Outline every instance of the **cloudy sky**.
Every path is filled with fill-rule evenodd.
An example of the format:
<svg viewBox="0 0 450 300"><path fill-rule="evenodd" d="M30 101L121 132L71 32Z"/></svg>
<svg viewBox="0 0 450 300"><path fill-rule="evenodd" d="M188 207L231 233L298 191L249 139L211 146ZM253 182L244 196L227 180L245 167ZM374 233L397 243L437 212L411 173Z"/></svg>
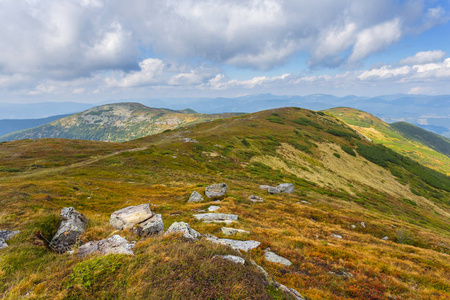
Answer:
<svg viewBox="0 0 450 300"><path fill-rule="evenodd" d="M132 0L0 0L0 102L76 101L93 103L113 99L173 97L237 96L251 94L270 93L283 95L325 93L341 96L352 94L369 96L400 93L427 94L450 94L450 0L320 0L316 1L290 0Z"/></svg>

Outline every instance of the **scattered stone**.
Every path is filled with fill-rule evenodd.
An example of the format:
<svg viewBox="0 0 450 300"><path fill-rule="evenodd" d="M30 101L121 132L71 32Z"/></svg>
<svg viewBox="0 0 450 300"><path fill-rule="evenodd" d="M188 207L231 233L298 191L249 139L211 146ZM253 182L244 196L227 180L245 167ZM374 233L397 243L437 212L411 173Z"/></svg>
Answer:
<svg viewBox="0 0 450 300"><path fill-rule="evenodd" d="M352 224L351 227L353 229L357 228L355 227L357 226Z"/></svg>
<svg viewBox="0 0 450 300"><path fill-rule="evenodd" d="M295 190L295 188L293 184L291 183L284 183L279 185L278 184L277 189L278 193L293 193Z"/></svg>
<svg viewBox="0 0 450 300"><path fill-rule="evenodd" d="M168 229L165 234L167 234L181 232L183 233L183 237L194 240L200 238L202 235L190 227L188 223L182 222L174 222Z"/></svg>
<svg viewBox="0 0 450 300"><path fill-rule="evenodd" d="M299 201L304 204L312 204L310 202L303 200Z"/></svg>
<svg viewBox="0 0 450 300"><path fill-rule="evenodd" d="M209 207L208 210L208 211L212 212L217 210L220 209L220 206L217 206L213 205Z"/></svg>
<svg viewBox="0 0 450 300"><path fill-rule="evenodd" d="M220 239L214 236L209 236L205 238L207 239L207 240L217 244L220 244L229 246L234 249L241 250L245 251L246 252L259 246L260 242L252 240L245 241L228 239Z"/></svg>
<svg viewBox="0 0 450 300"><path fill-rule="evenodd" d="M110 218L110 222L112 226L119 230L130 228L152 217L153 213L151 212L149 204L142 204L137 206L130 206L119 210L112 213Z"/></svg>
<svg viewBox="0 0 450 300"><path fill-rule="evenodd" d="M330 236L335 238L342 239L343 237L341 235L335 234L331 234Z"/></svg>
<svg viewBox="0 0 450 300"><path fill-rule="evenodd" d="M271 251L270 248L266 248L268 249L265 249L265 259L271 262L276 263L282 264L286 266L289 266L293 263L287 259Z"/></svg>
<svg viewBox="0 0 450 300"><path fill-rule="evenodd" d="M5 241L10 239L14 236L20 233L20 231L14 231L4 230L0 230L0 239L6 240Z"/></svg>
<svg viewBox="0 0 450 300"><path fill-rule="evenodd" d="M260 187L259 188L263 190L267 190L272 186L266 185L260 185Z"/></svg>
<svg viewBox="0 0 450 300"><path fill-rule="evenodd" d="M361 226L364 228L366 228L366 226L364 222L361 222Z"/></svg>
<svg viewBox="0 0 450 300"><path fill-rule="evenodd" d="M8 245L3 238L0 238L0 249L8 247Z"/></svg>
<svg viewBox="0 0 450 300"><path fill-rule="evenodd" d="M275 187L269 187L267 191L268 191L269 194L277 194L278 192L277 188Z"/></svg>
<svg viewBox="0 0 450 300"><path fill-rule="evenodd" d="M230 223L238 220L238 215L219 213L204 213L202 214L198 214L192 215L198 220L202 220L206 222L221 222Z"/></svg>
<svg viewBox="0 0 450 300"><path fill-rule="evenodd" d="M205 191L205 195L209 198L216 198L221 197L227 192L228 188L227 184L223 183L219 183L221 184L216 184L206 187Z"/></svg>
<svg viewBox="0 0 450 300"><path fill-rule="evenodd" d="M155 214L150 218L148 219L143 222L139 223L139 226L133 228L133 231L139 236L145 236L158 234L164 232L164 227L162 218L161 214Z"/></svg>
<svg viewBox="0 0 450 300"><path fill-rule="evenodd" d="M386 236L382 238L382 240L386 240L385 241L390 239L388 238L390 237Z"/></svg>
<svg viewBox="0 0 450 300"><path fill-rule="evenodd" d="M81 246L78 250L78 256L83 257L94 253L98 253L102 255L111 254L124 254L133 255L132 247L136 244L130 243L124 238L118 235L114 235L107 239L96 241L92 241L85 244Z"/></svg>
<svg viewBox="0 0 450 300"><path fill-rule="evenodd" d="M188 138L183 138L183 141L186 143L198 143L198 141L194 139Z"/></svg>
<svg viewBox="0 0 450 300"><path fill-rule="evenodd" d="M204 200L203 196L199 193L196 191L194 191L189 198L188 202L200 202Z"/></svg>
<svg viewBox="0 0 450 300"><path fill-rule="evenodd" d="M150 205L147 203L136 206L130 206L114 212L111 215L110 222L112 226L119 230L128 228L132 228L133 231L140 236L163 233L164 228L162 218L162 216L158 214L153 214L150 209Z"/></svg>
<svg viewBox="0 0 450 300"><path fill-rule="evenodd" d="M66 207L61 210L62 223L61 222L57 232L52 239L49 245L50 248L59 253L63 253L70 249L74 245L80 242L79 238L81 234L85 231L87 226L88 220L84 215L78 212L72 207Z"/></svg>
<svg viewBox="0 0 450 300"><path fill-rule="evenodd" d="M221 228L223 234L228 235L235 235L239 233L244 234L250 234L250 232L245 230L232 228L224 227Z"/></svg>
<svg viewBox="0 0 450 300"><path fill-rule="evenodd" d="M205 213L206 211L207 210L201 209L194 209L195 212Z"/></svg>
<svg viewBox="0 0 450 300"><path fill-rule="evenodd" d="M219 258L231 261L237 264L245 264L245 260L242 258L237 256L231 255L216 255L212 258Z"/></svg>
<svg viewBox="0 0 450 300"><path fill-rule="evenodd" d="M264 202L263 198L262 198L258 196L252 195L248 197L249 200L253 202Z"/></svg>
<svg viewBox="0 0 450 300"><path fill-rule="evenodd" d="M285 285L279 284L279 288L284 291L284 292L289 294L294 297L295 300L305 300L305 298L296 290L295 289L286 287Z"/></svg>

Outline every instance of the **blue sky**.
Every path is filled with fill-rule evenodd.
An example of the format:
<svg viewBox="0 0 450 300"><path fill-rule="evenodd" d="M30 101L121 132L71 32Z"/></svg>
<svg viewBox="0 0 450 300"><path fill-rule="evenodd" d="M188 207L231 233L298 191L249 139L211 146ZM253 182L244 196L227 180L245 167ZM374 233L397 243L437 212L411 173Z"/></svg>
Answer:
<svg viewBox="0 0 450 300"><path fill-rule="evenodd" d="M228 97L264 93L299 95L325 93L341 96L351 94L365 96L402 93L423 94L450 94L450 0L435 1L363 0L325 0L319 1L287 0L156 0L152 1L136 0L42 0L24 1L0 0L0 17L2 24L0 35L0 102L76 101L93 103L118 99L178 97Z"/></svg>

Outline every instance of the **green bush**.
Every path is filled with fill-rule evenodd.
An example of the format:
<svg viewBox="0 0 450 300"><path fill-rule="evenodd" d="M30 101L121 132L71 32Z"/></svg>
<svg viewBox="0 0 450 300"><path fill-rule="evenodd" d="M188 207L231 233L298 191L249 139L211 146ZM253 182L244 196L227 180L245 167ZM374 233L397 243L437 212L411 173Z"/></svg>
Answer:
<svg viewBox="0 0 450 300"><path fill-rule="evenodd" d="M354 149L348 146L343 145L342 147L341 145L341 149L348 154L352 156L356 157L356 153L355 153Z"/></svg>

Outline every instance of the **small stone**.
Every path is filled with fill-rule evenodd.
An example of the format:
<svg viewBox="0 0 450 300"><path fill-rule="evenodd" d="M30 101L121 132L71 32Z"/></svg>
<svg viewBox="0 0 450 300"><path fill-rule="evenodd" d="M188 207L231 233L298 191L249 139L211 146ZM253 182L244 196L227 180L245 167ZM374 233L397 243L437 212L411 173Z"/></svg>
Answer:
<svg viewBox="0 0 450 300"><path fill-rule="evenodd" d="M245 241L228 239L220 239L214 236L210 236L205 238L207 239L207 240L217 244L220 244L229 246L234 249L241 250L245 251L246 252L252 249L257 248L260 244L260 242L252 240Z"/></svg>
<svg viewBox="0 0 450 300"><path fill-rule="evenodd" d="M279 185L278 184L277 189L278 193L293 193L295 190L295 188L293 184L291 183L284 183Z"/></svg>
<svg viewBox="0 0 450 300"><path fill-rule="evenodd" d="M312 204L310 202L303 200L299 201L304 204Z"/></svg>
<svg viewBox="0 0 450 300"><path fill-rule="evenodd" d="M342 239L343 237L341 235L335 234L331 234L330 236L335 238Z"/></svg>
<svg viewBox="0 0 450 300"><path fill-rule="evenodd" d="M276 263L282 264L288 266L289 266L293 263L287 259L271 251L268 247L265 251L265 259L271 262Z"/></svg>
<svg viewBox="0 0 450 300"><path fill-rule="evenodd" d="M8 245L3 238L0 238L0 249L8 247Z"/></svg>
<svg viewBox="0 0 450 300"><path fill-rule="evenodd" d="M250 234L250 232L245 230L232 228L224 227L222 227L221 230L223 234L228 235L235 235L239 233L242 234Z"/></svg>
<svg viewBox="0 0 450 300"><path fill-rule="evenodd" d="M351 227L353 229L357 228L355 227L357 226L352 224Z"/></svg>
<svg viewBox="0 0 450 300"><path fill-rule="evenodd" d="M173 233L182 232L184 238L195 240L201 237L202 235L190 227L188 223L182 222L174 222L168 229L165 234L169 234Z"/></svg>
<svg viewBox="0 0 450 300"><path fill-rule="evenodd" d="M263 190L267 190L272 186L266 185L260 185L260 187L259 188Z"/></svg>
<svg viewBox="0 0 450 300"><path fill-rule="evenodd" d="M99 253L100 255L113 254L122 254L133 255L132 247L136 244L130 243L124 238L118 235L113 235L111 238L105 239L97 241L92 241L85 244L81 246L78 250L78 256L83 257L95 253Z"/></svg>
<svg viewBox="0 0 450 300"><path fill-rule="evenodd" d="M212 258L219 258L231 261L237 264L241 264L241 265L245 264L245 260L242 258L237 256L231 255L216 255Z"/></svg>
<svg viewBox="0 0 450 300"><path fill-rule="evenodd" d="M269 194L276 194L278 193L278 189L275 187L269 187L268 190L267 190Z"/></svg>
<svg viewBox="0 0 450 300"><path fill-rule="evenodd" d="M227 192L228 188L228 186L224 183L219 183L221 184L217 184L211 185L206 187L205 191L205 195L209 198L215 198L222 197Z"/></svg>
<svg viewBox="0 0 450 300"><path fill-rule="evenodd" d="M239 220L237 215L220 213L205 213L203 214L197 214L193 215L197 220L201 220L207 222L225 222L227 223Z"/></svg>
<svg viewBox="0 0 450 300"><path fill-rule="evenodd" d="M362 222L360 223L363 228L367 227L366 226L364 222Z"/></svg>
<svg viewBox="0 0 450 300"><path fill-rule="evenodd" d="M200 202L204 200L203 196L199 193L196 191L194 191L189 198L188 202Z"/></svg>
<svg viewBox="0 0 450 300"><path fill-rule="evenodd" d="M263 198L262 198L258 196L252 195L248 197L249 200L253 202L264 202Z"/></svg>
<svg viewBox="0 0 450 300"><path fill-rule="evenodd" d="M388 238L390 237L386 236L381 239L386 241L390 239Z"/></svg>
<svg viewBox="0 0 450 300"><path fill-rule="evenodd" d="M183 138L183 141L186 143L198 143L198 141L194 139L188 138Z"/></svg>
<svg viewBox="0 0 450 300"><path fill-rule="evenodd" d="M220 209L220 206L217 206L213 205L209 207L208 210L208 211L212 212L217 210Z"/></svg>

